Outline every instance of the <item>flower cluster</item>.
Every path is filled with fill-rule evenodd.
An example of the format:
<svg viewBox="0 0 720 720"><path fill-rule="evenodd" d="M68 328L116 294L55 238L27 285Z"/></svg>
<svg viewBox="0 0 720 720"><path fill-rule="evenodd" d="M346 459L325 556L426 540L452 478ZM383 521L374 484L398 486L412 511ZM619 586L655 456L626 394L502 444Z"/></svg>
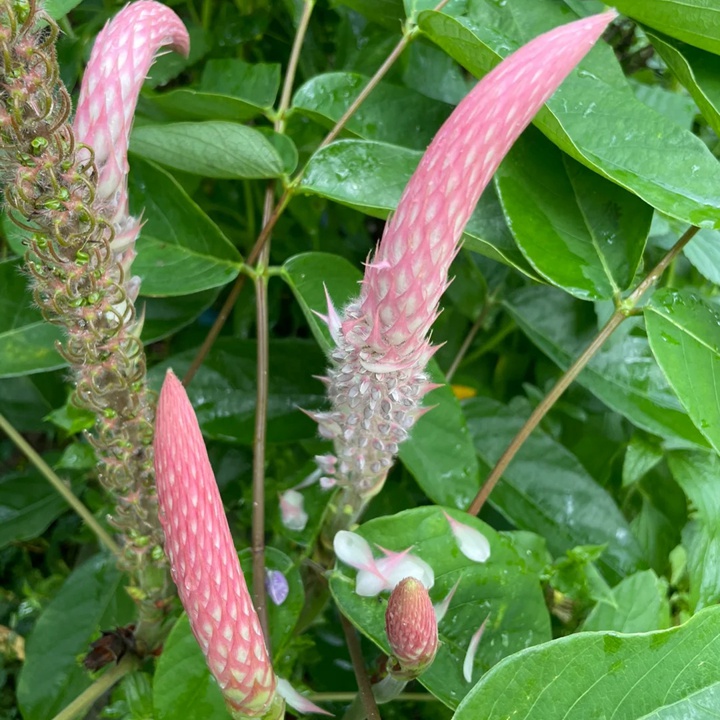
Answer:
<svg viewBox="0 0 720 720"><path fill-rule="evenodd" d="M71 108L69 96L60 79L54 47L58 27L33 1L4 0L0 4L0 165L11 218L30 233L27 267L32 276L34 298L48 321L64 326L67 335L61 351L73 369L76 381L75 402L97 414L96 430L92 440L101 461L100 480L117 501L113 522L123 536L123 565L135 582L130 589L140 606L139 641L153 647L165 603L170 594L154 492L151 449L153 416L152 402L145 385L145 358L139 334L141 325L133 304L138 282L128 282L130 248L139 227L127 214L125 181L128 132L137 93L159 45L169 43L186 52L188 35L173 11L157 2L139 2L125 8L98 38L84 82L76 136L68 120ZM99 142L98 153L77 143L86 141ZM120 129L109 135L103 128Z"/></svg>

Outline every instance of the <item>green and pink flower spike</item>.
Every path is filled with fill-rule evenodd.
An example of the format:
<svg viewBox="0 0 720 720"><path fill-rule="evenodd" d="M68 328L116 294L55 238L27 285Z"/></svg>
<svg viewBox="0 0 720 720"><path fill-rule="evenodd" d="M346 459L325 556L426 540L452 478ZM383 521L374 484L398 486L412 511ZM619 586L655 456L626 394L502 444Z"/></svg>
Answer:
<svg viewBox="0 0 720 720"><path fill-rule="evenodd" d="M324 712L275 676L265 642L262 630L243 575L197 419L182 384L172 372L168 372L160 394L157 412L155 447L155 463L160 519L166 536L165 547L179 595L188 616L192 630L205 656L209 668L218 683L234 720L250 719L277 720L284 717L285 702L302 712Z"/></svg>
<svg viewBox="0 0 720 720"><path fill-rule="evenodd" d="M326 381L331 410L315 413L321 436L333 440L337 458L335 480L344 489L338 501L335 530L352 525L368 500L380 490L399 448L417 419L428 409L421 406L424 395L433 388L424 369L435 351L428 334L438 313L440 299L448 284L448 269L458 251L462 233L482 193L508 150L537 112L598 39L616 13L608 12L563 25L529 42L495 68L464 98L436 135L406 187L371 261L367 263L359 297L338 313L329 298L325 320L336 343Z"/></svg>

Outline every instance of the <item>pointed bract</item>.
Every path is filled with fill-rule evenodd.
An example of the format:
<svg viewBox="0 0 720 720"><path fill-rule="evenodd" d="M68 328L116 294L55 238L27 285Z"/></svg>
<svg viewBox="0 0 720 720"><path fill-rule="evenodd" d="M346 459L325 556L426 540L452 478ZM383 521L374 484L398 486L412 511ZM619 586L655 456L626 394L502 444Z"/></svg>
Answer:
<svg viewBox="0 0 720 720"><path fill-rule="evenodd" d="M582 19L555 29L535 39L504 60L467 95L438 132L405 189L372 260L367 263L360 297L350 303L342 313L330 370L328 394L333 410L322 415L321 435L334 441L339 464L337 483L350 488L363 500L373 496L381 487L401 443L420 414L420 405L429 383L424 367L434 351L428 333L438 314L439 301L448 283L448 268L458 251L462 232L480 196L509 148L547 99L594 44L615 14L611 12Z"/></svg>
<svg viewBox="0 0 720 720"><path fill-rule="evenodd" d="M184 388L172 372L168 372L160 394L157 412L155 444L155 464L160 517L166 538L165 548L171 564L172 574L195 636L235 718L261 718L273 720L282 716L283 702L276 692L276 680L266 648L258 616L252 604L196 417Z"/></svg>

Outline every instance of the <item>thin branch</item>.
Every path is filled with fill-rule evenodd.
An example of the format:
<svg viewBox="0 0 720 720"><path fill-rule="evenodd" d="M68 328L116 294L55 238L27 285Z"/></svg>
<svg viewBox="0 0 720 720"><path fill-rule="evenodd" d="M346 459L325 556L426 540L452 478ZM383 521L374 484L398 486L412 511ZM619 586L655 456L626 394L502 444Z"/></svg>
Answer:
<svg viewBox="0 0 720 720"><path fill-rule="evenodd" d="M348 649L355 673L358 686L358 692L362 700L365 714L368 720L381 720L365 665L359 640L355 629L347 618L340 612L340 619L346 638Z"/></svg>
<svg viewBox="0 0 720 720"><path fill-rule="evenodd" d="M326 702L351 702L358 694L354 692L319 692L308 695L308 699L315 703ZM403 693L397 696L395 702L441 702L436 697L428 693L416 692L418 693Z"/></svg>
<svg viewBox="0 0 720 720"><path fill-rule="evenodd" d="M0 427L8 436L11 440L35 467L50 483L95 534L100 542L118 558L121 554L121 550L112 538L82 502L76 497L72 491L58 476L52 469L2 414L0 414Z"/></svg>
<svg viewBox="0 0 720 720"><path fill-rule="evenodd" d="M268 391L269 337L267 288L268 280L261 268L267 264L269 255L269 244L266 245L261 254L255 282L256 296L257 352L257 382L255 427L253 447L252 525L253 591L253 602L259 616L266 642L269 644L268 620L265 584L265 461ZM272 212L274 191L272 182L267 187L265 199L263 224L266 224Z"/></svg>
<svg viewBox="0 0 720 720"><path fill-rule="evenodd" d="M55 716L54 720L73 720L84 716L96 701L100 698L127 674L138 667L138 658L127 654L120 663L111 667L88 688L59 713Z"/></svg>
<svg viewBox="0 0 720 720"><path fill-rule="evenodd" d="M314 7L314 0L304 0L302 14L298 24L284 81L280 102L277 113L277 119L275 123L275 128L276 132L283 133L285 129L285 114L289 106L295 77L300 54L309 23L310 18Z"/></svg>
<svg viewBox="0 0 720 720"><path fill-rule="evenodd" d="M505 450L468 509L469 513L477 516L497 483L522 445L568 387L577 377L614 331L627 317L650 287L656 282L668 266L677 256L697 232L699 227L690 227L657 265L618 308L586 349L564 374L536 408Z"/></svg>
<svg viewBox="0 0 720 720"><path fill-rule="evenodd" d="M446 374L446 379L449 383L454 375L465 356L475 337L482 327L488 316L492 303L489 297L487 298L476 320L467 335L464 341Z"/></svg>

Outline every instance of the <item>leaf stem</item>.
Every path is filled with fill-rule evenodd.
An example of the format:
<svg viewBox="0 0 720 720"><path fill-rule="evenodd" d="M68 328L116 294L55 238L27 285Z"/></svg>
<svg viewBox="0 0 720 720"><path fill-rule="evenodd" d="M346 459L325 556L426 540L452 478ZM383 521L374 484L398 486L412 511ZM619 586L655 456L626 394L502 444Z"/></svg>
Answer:
<svg viewBox="0 0 720 720"><path fill-rule="evenodd" d="M10 439L35 467L48 481L95 534L100 542L117 557L121 557L121 549L83 503L76 497L72 491L2 414L0 414L0 428L7 434Z"/></svg>
<svg viewBox="0 0 720 720"><path fill-rule="evenodd" d="M344 614L340 610L340 619L346 638L348 649L355 673L358 686L358 692L361 698L365 717L369 720L381 720L379 712L368 675L365 666L362 651L356 630Z"/></svg>
<svg viewBox="0 0 720 720"><path fill-rule="evenodd" d="M451 365L446 374L446 379L449 383L454 375L465 356L469 348L477 334L482 327L487 318L493 303L488 296L476 320L472 326L456 355Z"/></svg>
<svg viewBox="0 0 720 720"><path fill-rule="evenodd" d="M111 667L89 687L59 713L55 716L53 720L74 720L85 715L94 703L126 675L138 667L138 658L127 654L120 663Z"/></svg>
<svg viewBox="0 0 720 720"><path fill-rule="evenodd" d="M628 316L648 289L658 280L665 270L698 231L699 227L691 226L671 249L626 299L621 302L611 317L586 349L562 376L533 412L513 439L494 467L468 509L468 513L475 515L479 513L497 483L520 448L547 413L616 329Z"/></svg>

